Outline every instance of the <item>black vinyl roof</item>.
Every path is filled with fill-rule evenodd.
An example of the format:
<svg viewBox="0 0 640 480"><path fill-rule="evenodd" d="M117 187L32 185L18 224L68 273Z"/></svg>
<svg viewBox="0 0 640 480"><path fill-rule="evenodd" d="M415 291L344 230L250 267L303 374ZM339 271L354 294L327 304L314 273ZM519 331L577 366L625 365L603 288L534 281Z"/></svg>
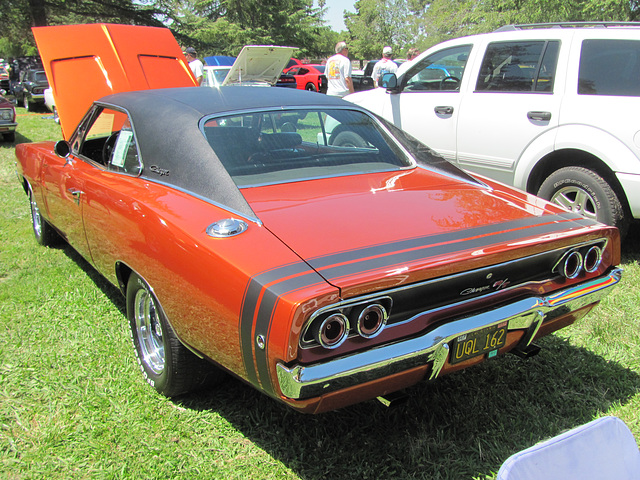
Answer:
<svg viewBox="0 0 640 480"><path fill-rule="evenodd" d="M182 111L193 110L199 117L210 114L218 114L237 110L252 109L258 110L263 108L321 106L346 106L351 108L360 109L352 103L346 101L339 98L291 88L274 87L240 86L229 86L220 88L198 87L191 87L164 89L157 89L120 93L104 97L101 101L124 107L133 115L155 111L162 114L167 109L174 111Z"/></svg>
<svg viewBox="0 0 640 480"><path fill-rule="evenodd" d="M198 87L147 90L114 94L101 98L96 104L125 109L129 114L143 164L142 177L151 181L167 184L217 204L233 212L255 221L259 220L200 129L200 121L205 117L244 111L315 108L344 108L365 112L387 126L411 153L418 164L446 175L479 185L478 181L442 158L416 140L383 119L350 102L323 94L288 88L254 86L250 87L229 86L220 88Z"/></svg>
<svg viewBox="0 0 640 480"><path fill-rule="evenodd" d="M171 185L222 205L248 218L258 219L217 157L199 128L199 121L206 116L248 110L276 109L290 107L345 107L357 110L362 108L341 99L296 89L272 87L250 87L230 86L221 88L193 87L137 91L114 94L102 98L96 103L124 109L129 113L143 164L143 170L141 176L150 180Z"/></svg>

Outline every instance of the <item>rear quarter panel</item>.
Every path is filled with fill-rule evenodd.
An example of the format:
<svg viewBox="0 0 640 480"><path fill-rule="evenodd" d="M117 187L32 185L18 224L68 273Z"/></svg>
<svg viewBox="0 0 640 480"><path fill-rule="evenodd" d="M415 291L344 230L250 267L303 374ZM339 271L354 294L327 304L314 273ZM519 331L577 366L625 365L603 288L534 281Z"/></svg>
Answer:
<svg viewBox="0 0 640 480"><path fill-rule="evenodd" d="M123 264L143 277L154 290L171 324L182 341L231 371L255 384L256 380L254 358L258 353L280 359L287 355L294 314L311 297L313 303L335 301L337 293L263 226L249 221L249 229L239 236L224 238L211 238L205 231L213 222L234 216L221 208L169 187L137 178L104 171L86 184L84 220L93 263L100 272L115 284L121 283L116 271L117 264ZM263 335L269 347L258 352L255 340L257 335ZM283 278L293 279L274 294L270 287ZM299 288L295 278L305 277L305 288ZM264 302L264 295L272 295Z"/></svg>

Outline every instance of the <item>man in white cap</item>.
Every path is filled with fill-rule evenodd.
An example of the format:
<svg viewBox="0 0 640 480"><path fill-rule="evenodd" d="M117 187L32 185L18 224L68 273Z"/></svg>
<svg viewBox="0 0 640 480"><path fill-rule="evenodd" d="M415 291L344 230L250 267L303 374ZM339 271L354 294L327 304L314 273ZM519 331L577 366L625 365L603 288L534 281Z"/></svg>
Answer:
<svg viewBox="0 0 640 480"><path fill-rule="evenodd" d="M197 58L197 54L196 50L192 47L188 47L184 52L184 54L198 84L198 85L202 85L203 73L203 63Z"/></svg>
<svg viewBox="0 0 640 480"><path fill-rule="evenodd" d="M382 76L386 73L396 73L398 68L397 64L391 60L393 52L391 46L385 46L383 49L383 55L382 59L375 64L373 69L372 76L375 86L378 87L382 79Z"/></svg>

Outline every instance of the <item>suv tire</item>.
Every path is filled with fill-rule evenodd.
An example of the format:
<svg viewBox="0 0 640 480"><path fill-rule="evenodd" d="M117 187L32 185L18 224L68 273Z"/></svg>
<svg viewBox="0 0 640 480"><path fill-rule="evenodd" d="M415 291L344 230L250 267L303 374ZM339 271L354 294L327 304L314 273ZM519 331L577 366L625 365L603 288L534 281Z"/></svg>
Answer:
<svg viewBox="0 0 640 480"><path fill-rule="evenodd" d="M618 227L623 234L626 229L626 223L624 219L624 210L618 197L609 184L600 175L593 171L582 167L566 167L553 172L541 185L536 195L562 206L572 211L606 224Z"/></svg>

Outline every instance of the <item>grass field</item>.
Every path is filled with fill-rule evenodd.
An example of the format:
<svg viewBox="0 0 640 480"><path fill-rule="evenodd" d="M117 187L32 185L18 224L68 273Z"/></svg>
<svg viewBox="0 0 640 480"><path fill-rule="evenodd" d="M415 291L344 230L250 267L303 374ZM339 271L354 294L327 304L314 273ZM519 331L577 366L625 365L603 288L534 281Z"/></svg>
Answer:
<svg viewBox="0 0 640 480"><path fill-rule="evenodd" d="M305 416L290 410L231 377L214 390L174 401L158 396L143 380L134 359L121 295L69 247L50 249L37 246L32 234L27 199L15 176L13 144L0 143L0 478L7 479L212 479L415 479L493 479L502 462L513 453L603 415L618 415L640 440L640 252L639 229L634 225L623 250L624 279L614 293L583 321L541 341L542 353L526 361L510 355L408 390L407 402L389 409L374 401L318 416ZM59 138L59 127L44 114L28 114L19 108L17 143Z"/></svg>

